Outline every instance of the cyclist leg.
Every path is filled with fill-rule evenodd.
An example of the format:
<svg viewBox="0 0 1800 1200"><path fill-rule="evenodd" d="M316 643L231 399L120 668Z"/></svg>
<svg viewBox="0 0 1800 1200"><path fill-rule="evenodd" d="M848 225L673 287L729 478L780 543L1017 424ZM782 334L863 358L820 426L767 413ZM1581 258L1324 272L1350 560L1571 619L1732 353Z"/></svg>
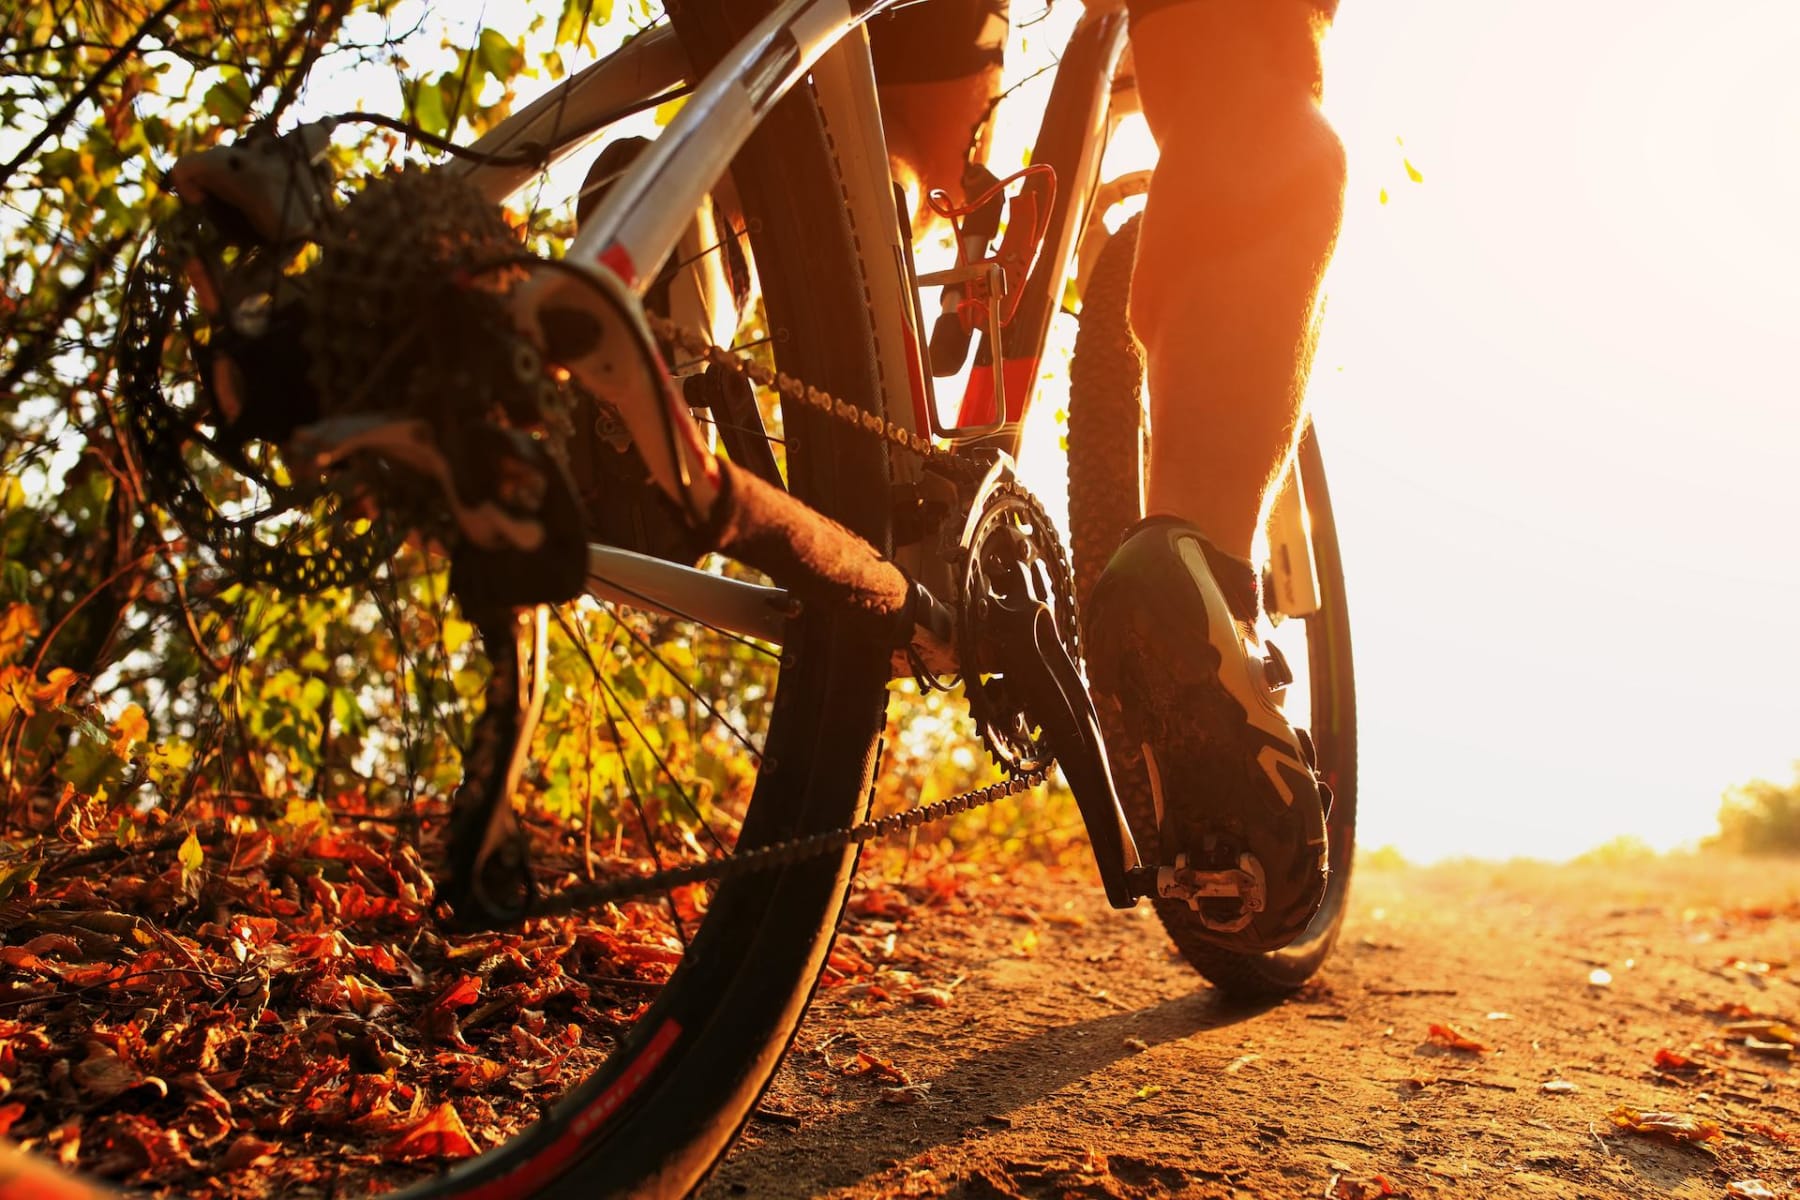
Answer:
<svg viewBox="0 0 1800 1200"><path fill-rule="evenodd" d="M878 82L884 127L894 171L913 200L918 234L934 219L923 201L931 190L941 190L962 201L964 166L985 159L992 100L999 94L1003 56L1008 30L1008 0L936 0L901 9L871 22L871 50Z"/></svg>
<svg viewBox="0 0 1800 1200"><path fill-rule="evenodd" d="M1311 354L1317 286L1336 239L1344 182L1343 149L1320 113L1318 39L1334 0L1129 0L1139 97L1161 152L1140 233L1130 315L1146 356L1152 408L1148 501L1152 517L1129 536L1096 586L1089 608L1089 665L1096 696L1143 755L1144 776L1156 802L1161 863L1243 870L1262 881L1261 902L1207 901L1198 911L1211 937L1233 950L1260 951L1282 946L1301 933L1323 897L1325 877L1324 797L1312 770L1310 746L1276 705L1251 629L1259 610L1257 575L1249 560L1269 487L1293 452Z"/></svg>
<svg viewBox="0 0 1800 1200"><path fill-rule="evenodd" d="M1318 107L1320 76L1317 38L1328 16L1311 0L1141 0L1130 5L1137 81L1146 117L1161 149L1143 220L1132 297L1132 324L1145 349L1153 410L1148 509L1183 517L1203 528L1220 550L1248 559L1268 485L1286 462L1298 426L1313 340L1313 314L1319 280L1337 235L1345 170L1341 147Z"/></svg>

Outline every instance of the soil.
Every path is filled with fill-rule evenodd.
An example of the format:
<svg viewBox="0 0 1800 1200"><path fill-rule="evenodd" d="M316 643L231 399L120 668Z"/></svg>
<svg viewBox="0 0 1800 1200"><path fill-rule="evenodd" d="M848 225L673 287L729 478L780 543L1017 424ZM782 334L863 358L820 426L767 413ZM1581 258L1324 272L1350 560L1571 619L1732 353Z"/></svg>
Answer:
<svg viewBox="0 0 1800 1200"><path fill-rule="evenodd" d="M880 890L860 896L847 950L875 968L822 991L785 1067L739 1146L701 1193L705 1197L1190 1197L1703 1197L1789 1195L1800 1182L1800 1076L1774 1046L1749 1047L1733 1022L1800 1015L1800 863L1699 857L1556 866L1527 863L1360 867L1344 938L1322 974L1291 1001L1254 1010L1230 1006L1176 957L1149 908L1115 913L1080 873L1024 872L942 888L938 903L886 908ZM1632 1112L1680 1115L1697 1142L1622 1128ZM1450 1048L1431 1026L1447 1026L1488 1050Z"/></svg>

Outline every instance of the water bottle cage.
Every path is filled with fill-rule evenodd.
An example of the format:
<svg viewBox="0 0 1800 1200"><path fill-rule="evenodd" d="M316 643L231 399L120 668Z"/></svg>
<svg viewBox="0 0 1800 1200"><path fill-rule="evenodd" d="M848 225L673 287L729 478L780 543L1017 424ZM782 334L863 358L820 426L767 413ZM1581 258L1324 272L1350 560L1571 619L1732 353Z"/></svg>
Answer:
<svg viewBox="0 0 1800 1200"><path fill-rule="evenodd" d="M1056 175L1048 164L1035 164L993 183L967 205L954 205L945 192L935 191L927 198L932 210L950 221L955 232L959 263L954 275L963 281L954 289L954 310L965 334L988 326L998 304L998 326L1003 328L1011 323L1024 294L1024 285L1040 251L1055 203ZM1007 217L999 246L992 255L985 253L1003 203ZM1023 180L1019 192L1007 197L1006 188Z"/></svg>

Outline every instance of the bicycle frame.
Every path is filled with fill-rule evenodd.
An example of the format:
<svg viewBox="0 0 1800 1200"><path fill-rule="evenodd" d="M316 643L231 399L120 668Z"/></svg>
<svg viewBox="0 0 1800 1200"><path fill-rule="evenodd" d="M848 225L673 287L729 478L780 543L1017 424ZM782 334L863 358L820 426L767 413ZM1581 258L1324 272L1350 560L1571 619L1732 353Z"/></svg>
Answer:
<svg viewBox="0 0 1800 1200"><path fill-rule="evenodd" d="M890 0L786 0L745 36L701 82L663 134L618 178L569 248L561 273L539 277L516 294L515 315L522 329L541 331L543 314L562 306L591 309L607 293L633 309L655 278L642 267L669 259L697 211L768 108L804 78L818 91L827 111L852 114L848 129L834 128L849 206L860 235L878 240L867 260L892 274L870 287L877 345L883 361L905 366L884 373L884 393L867 405L915 435L938 429L936 396L924 360L911 251L895 204L864 24L893 5ZM979 349L960 408L964 429L942 431L955 438L998 434L989 442L1015 455L1048 331L1091 211L1106 138L1113 73L1124 45L1125 17L1118 11L1084 13L1066 49L1039 133L1037 161L1049 163L1062 181L1025 294L1003 336L997 369L991 345ZM688 71L672 32L660 28L634 39L502 123L475 145L487 154L534 142L559 159L593 138L599 118L675 89ZM597 543L589 548L589 590L605 598L689 618L741 635L779 642L788 597L780 588L758 587ZM710 501L703 439L679 394L664 385L617 404L657 483L699 513ZM489 198L502 199L530 180L533 167L482 165L458 168ZM577 358L564 364L594 393L616 396L618 373L593 360ZM903 547L896 557L915 577L931 569ZM918 468L902 458L894 463L900 482L916 477ZM663 380L660 364L639 378Z"/></svg>

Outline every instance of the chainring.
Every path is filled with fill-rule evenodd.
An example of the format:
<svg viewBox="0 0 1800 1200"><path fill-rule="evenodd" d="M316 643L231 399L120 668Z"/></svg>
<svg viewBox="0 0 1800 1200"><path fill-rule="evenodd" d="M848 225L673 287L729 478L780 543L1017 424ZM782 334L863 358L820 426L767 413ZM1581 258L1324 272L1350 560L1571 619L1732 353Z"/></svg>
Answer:
<svg viewBox="0 0 1800 1200"><path fill-rule="evenodd" d="M1057 629L1073 660L1079 662L1079 625L1072 572L1058 533L1044 508L1026 488L1013 482L1001 482L988 492L959 567L964 609L958 632L958 655L962 663L966 699L981 740L995 762L1012 773L1021 774L1046 770L1055 756L1042 731L1026 714L1023 699L1002 675L990 674L982 668L989 640L983 625L994 591L986 575L984 550L995 537L1022 537L1031 550L1028 561L1052 599Z"/></svg>

